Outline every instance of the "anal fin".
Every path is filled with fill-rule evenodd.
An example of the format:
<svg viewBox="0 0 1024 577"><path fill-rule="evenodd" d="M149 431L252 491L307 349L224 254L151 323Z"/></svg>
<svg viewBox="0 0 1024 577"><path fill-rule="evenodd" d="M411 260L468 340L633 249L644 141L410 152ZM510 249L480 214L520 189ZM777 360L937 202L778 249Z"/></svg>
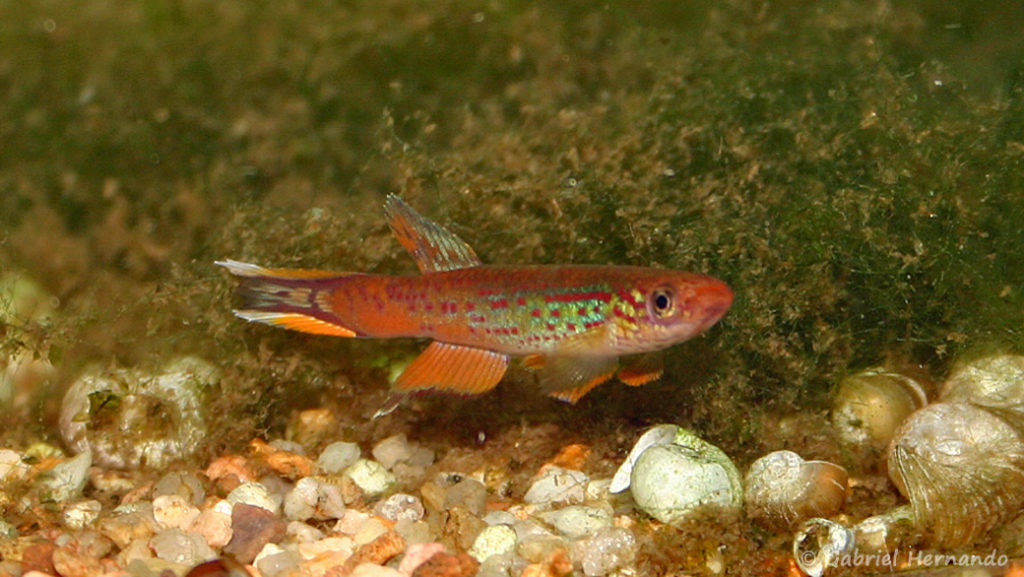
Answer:
<svg viewBox="0 0 1024 577"><path fill-rule="evenodd" d="M435 341L431 343L423 353L413 361L395 381L393 388L398 391L409 392L421 390L436 390L471 395L483 393L495 387L505 374L508 364L508 356L488 350L439 342Z"/></svg>
<svg viewBox="0 0 1024 577"><path fill-rule="evenodd" d="M264 311L256 310L234 310L234 314L238 317L253 322L257 322L283 328L312 334L338 336L343 337L356 337L357 333L345 327L322 320L307 314Z"/></svg>

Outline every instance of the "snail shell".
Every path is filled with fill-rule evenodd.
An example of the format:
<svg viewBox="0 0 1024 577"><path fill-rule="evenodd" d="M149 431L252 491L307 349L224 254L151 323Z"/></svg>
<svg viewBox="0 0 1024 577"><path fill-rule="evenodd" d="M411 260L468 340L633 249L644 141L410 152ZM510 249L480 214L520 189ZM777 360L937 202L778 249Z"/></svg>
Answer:
<svg viewBox="0 0 1024 577"><path fill-rule="evenodd" d="M1024 434L1024 356L1003 354L980 358L955 365L942 391L941 400L948 402L965 402L981 407L1003 418Z"/></svg>
<svg viewBox="0 0 1024 577"><path fill-rule="evenodd" d="M885 369L873 368L848 376L841 381L833 403L831 420L840 442L852 461L858 463L876 463L883 455L896 429L910 414L927 404L927 397L920 383L911 377Z"/></svg>
<svg viewBox="0 0 1024 577"><path fill-rule="evenodd" d="M773 528L784 529L811 517L827 517L837 514L845 503L848 487L848 476L844 467L825 461L807 461L794 452L782 450L770 453L756 460L751 466L744 480L746 509L749 516Z"/></svg>
<svg viewBox="0 0 1024 577"><path fill-rule="evenodd" d="M976 406L959 403L936 403L914 413L897 431L889 448L888 465L890 477L902 494L909 500L917 528L935 546L952 548L970 543L991 529L1015 517L1024 503L1024 440L1016 429L1000 418Z"/></svg>

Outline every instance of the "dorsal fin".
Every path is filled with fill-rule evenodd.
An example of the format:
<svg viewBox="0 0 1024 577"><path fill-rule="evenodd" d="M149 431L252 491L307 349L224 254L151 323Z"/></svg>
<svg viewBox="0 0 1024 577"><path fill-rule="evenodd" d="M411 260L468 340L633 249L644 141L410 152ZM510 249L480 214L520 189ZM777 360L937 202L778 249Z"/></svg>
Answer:
<svg viewBox="0 0 1024 577"><path fill-rule="evenodd" d="M391 227L400 242L414 259L422 273L445 271L476 266L482 263L471 247L455 235L438 224L427 219L415 211L398 196L389 193L384 207Z"/></svg>

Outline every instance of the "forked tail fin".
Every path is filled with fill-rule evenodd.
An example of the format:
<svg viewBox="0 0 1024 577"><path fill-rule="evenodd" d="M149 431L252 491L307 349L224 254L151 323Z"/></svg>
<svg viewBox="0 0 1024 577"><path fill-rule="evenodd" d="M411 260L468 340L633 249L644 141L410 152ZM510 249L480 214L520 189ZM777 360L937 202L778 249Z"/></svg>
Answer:
<svg viewBox="0 0 1024 577"><path fill-rule="evenodd" d="M273 269L231 260L214 262L226 268L230 273L239 278L237 293L243 300L242 308L234 310L235 315L246 320L308 333L346 337L360 336L356 331L346 326L331 309L329 298L339 282L354 276L361 276L360 273L340 273L318 270L292 269Z"/></svg>

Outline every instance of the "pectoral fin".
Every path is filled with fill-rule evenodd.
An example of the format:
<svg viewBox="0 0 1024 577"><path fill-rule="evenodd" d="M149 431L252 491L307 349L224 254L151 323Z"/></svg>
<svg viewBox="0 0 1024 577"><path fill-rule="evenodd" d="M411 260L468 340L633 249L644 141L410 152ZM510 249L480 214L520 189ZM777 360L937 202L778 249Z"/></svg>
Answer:
<svg viewBox="0 0 1024 577"><path fill-rule="evenodd" d="M414 360L396 380L393 386L396 391L409 392L424 390L436 390L471 395L483 393L495 387L505 374L508 364L508 356L488 350L449 344L435 341L418 357Z"/></svg>
<svg viewBox="0 0 1024 577"><path fill-rule="evenodd" d="M659 350L658 352L648 353L629 359L619 371L617 377L629 386L640 386L656 380L661 377L664 371L664 363L663 356Z"/></svg>
<svg viewBox="0 0 1024 577"><path fill-rule="evenodd" d="M538 380L541 390L552 397L574 404L596 386L608 380L613 376L618 365L617 357L600 357L596 356L576 357L553 355L548 357L532 358L525 365L534 369L542 367L538 375Z"/></svg>

